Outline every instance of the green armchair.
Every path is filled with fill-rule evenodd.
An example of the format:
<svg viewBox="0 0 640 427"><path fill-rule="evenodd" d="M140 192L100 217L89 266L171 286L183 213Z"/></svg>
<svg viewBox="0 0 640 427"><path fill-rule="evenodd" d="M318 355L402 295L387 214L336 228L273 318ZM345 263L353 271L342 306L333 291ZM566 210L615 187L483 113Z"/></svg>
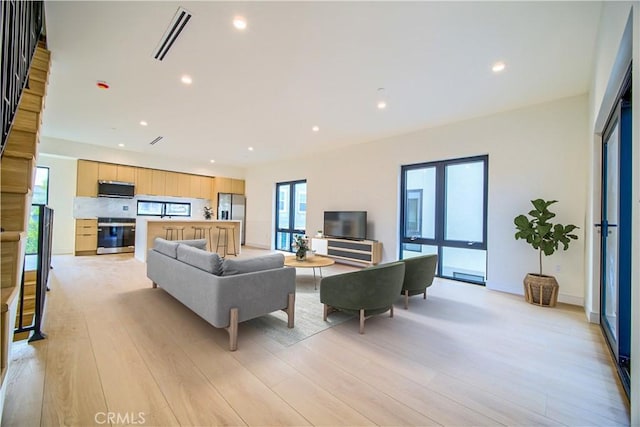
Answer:
<svg viewBox="0 0 640 427"><path fill-rule="evenodd" d="M404 296L404 308L408 310L408 304L409 296L423 294L423 298L426 299L426 289L432 285L438 260L438 256L435 254L408 258L401 261L405 263L405 274L402 289L402 293Z"/></svg>
<svg viewBox="0 0 640 427"><path fill-rule="evenodd" d="M326 277L321 280L320 295L320 300L324 305L324 320L326 321L329 314L335 311L339 311L359 315L360 325L359 333L364 334L364 323L367 318L390 310L390 317L393 317L393 304L402 287L405 270L405 265L402 261L393 263L383 264L357 271Z"/></svg>

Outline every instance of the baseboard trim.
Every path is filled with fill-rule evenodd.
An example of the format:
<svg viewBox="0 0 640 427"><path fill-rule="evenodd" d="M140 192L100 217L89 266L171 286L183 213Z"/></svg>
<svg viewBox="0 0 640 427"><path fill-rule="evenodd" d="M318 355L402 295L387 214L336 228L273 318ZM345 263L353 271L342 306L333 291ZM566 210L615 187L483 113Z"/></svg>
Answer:
<svg viewBox="0 0 640 427"><path fill-rule="evenodd" d="M584 298L560 293L558 296L558 302L564 303L566 304L580 306L580 307L584 307Z"/></svg>

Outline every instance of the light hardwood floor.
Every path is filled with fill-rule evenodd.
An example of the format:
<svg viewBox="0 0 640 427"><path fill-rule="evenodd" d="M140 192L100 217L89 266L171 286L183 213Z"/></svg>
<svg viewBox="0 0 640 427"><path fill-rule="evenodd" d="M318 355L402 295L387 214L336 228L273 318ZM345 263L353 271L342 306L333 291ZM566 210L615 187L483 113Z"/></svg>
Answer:
<svg viewBox="0 0 640 427"><path fill-rule="evenodd" d="M238 352L228 352L228 333L210 326L160 289L153 289L145 274L145 265L126 254L86 257L56 256L53 261L44 326L48 339L31 344L15 344L2 426L102 425L111 411L113 424L302 426L423 425L471 426L524 425L612 426L629 424L628 406L598 326L587 323L581 308L559 304L557 308L542 308L526 304L522 297L490 291L478 286L437 279L426 301L414 296L407 312L399 296L393 320L384 314L367 320L365 335L358 334L358 319L353 319L285 348L249 325L240 324ZM352 270L349 266L337 265L324 269L326 275ZM242 257L253 256L264 251L245 249ZM299 276L312 272L298 270Z"/></svg>

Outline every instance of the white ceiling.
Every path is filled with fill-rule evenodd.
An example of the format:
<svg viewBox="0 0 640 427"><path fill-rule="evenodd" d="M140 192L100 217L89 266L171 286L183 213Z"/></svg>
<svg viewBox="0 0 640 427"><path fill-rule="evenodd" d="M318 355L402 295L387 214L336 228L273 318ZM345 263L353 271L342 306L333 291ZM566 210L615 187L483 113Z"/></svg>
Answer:
<svg viewBox="0 0 640 427"><path fill-rule="evenodd" d="M48 47L52 52L52 66L42 130L44 136L111 147L155 155L186 158L244 167L252 164L344 146L583 93L589 89L601 4L597 2L112 2L49 1L45 3ZM162 63L151 56L180 5L194 15ZM249 27L242 33L231 25L234 15L245 16ZM388 108L382 112L376 108L378 89L383 86ZM502 74L492 74L491 65L501 59L508 66ZM179 80L185 72L193 77L193 85L185 86ZM108 92L94 86L99 79L112 85ZM165 137L153 147L148 143L158 136ZM150 123L146 128L139 125L140 119ZM310 131L317 124L321 132Z"/></svg>

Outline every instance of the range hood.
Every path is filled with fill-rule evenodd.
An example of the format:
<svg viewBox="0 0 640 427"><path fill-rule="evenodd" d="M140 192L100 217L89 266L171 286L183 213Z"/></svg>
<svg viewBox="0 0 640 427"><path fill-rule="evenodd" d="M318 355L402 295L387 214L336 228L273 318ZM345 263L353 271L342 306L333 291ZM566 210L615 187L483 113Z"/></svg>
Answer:
<svg viewBox="0 0 640 427"><path fill-rule="evenodd" d="M135 194L135 188L133 183L122 182L116 181L108 181L98 180L98 197L104 197L127 198L133 198Z"/></svg>

